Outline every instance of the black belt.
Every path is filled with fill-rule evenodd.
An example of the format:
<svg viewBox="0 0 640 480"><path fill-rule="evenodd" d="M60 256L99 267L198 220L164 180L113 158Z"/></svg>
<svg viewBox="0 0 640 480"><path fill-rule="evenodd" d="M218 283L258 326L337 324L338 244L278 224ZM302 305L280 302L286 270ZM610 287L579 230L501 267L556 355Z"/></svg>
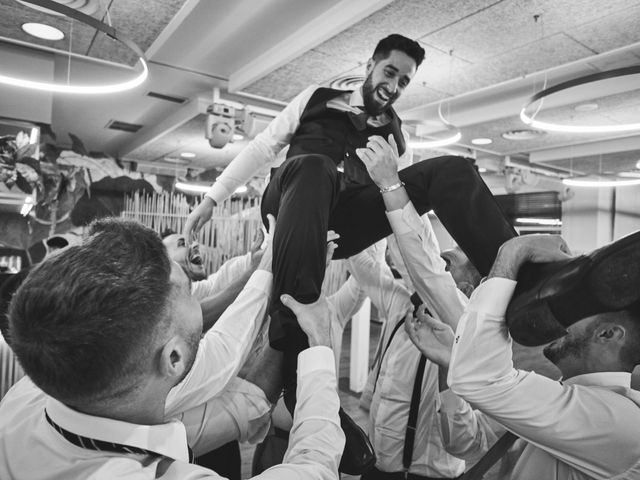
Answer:
<svg viewBox="0 0 640 480"><path fill-rule="evenodd" d="M415 474L407 472L386 472L378 470L375 466L372 469L368 471L362 476L362 480L450 480L440 477L432 477ZM460 478L459 476L454 478Z"/></svg>

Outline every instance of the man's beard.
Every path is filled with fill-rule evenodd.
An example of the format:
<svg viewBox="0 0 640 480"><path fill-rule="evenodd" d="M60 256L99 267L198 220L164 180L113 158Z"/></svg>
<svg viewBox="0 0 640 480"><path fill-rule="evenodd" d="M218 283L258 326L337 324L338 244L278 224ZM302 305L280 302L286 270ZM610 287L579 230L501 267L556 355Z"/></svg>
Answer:
<svg viewBox="0 0 640 480"><path fill-rule="evenodd" d="M397 91L390 96L389 100L382 104L379 103L375 98L376 87L372 84L372 75L369 73L362 86L362 93L365 111L371 115L378 115L389 109L399 96L399 92Z"/></svg>
<svg viewBox="0 0 640 480"><path fill-rule="evenodd" d="M588 343L588 339L586 335L583 335L579 337L567 338L559 343L553 342L544 347L543 351L543 355L555 365L557 365L559 361L570 356L577 358L583 357Z"/></svg>
<svg viewBox="0 0 640 480"><path fill-rule="evenodd" d="M189 357L185 360L186 367L181 379L179 380L181 381L185 378L190 371L195 361L200 341L202 337L202 331L195 331L191 333L186 341L189 347Z"/></svg>

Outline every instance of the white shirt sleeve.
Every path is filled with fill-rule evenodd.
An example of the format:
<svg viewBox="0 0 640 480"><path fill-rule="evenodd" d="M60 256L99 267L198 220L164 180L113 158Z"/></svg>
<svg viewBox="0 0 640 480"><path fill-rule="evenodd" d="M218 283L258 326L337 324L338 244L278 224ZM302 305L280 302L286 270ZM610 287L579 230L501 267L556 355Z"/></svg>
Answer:
<svg viewBox="0 0 640 480"><path fill-rule="evenodd" d="M408 202L403 209L387 212L387 216L398 243L399 249L414 287L433 315L454 328L463 312L466 301L466 297L458 290L452 277L446 270L446 264L440 256L440 249L434 232L429 221L421 219L412 203Z"/></svg>
<svg viewBox="0 0 640 480"><path fill-rule="evenodd" d="M511 339L504 319L507 306L515 288L516 282L502 278L491 278L477 288L459 324L454 341L448 379L452 391L465 399L473 406L491 417L511 431L565 463L595 478L611 478L631 468L640 459L640 443L637 438L640 427L640 408L626 396L603 387L563 384L535 373L515 369L512 360Z"/></svg>
<svg viewBox="0 0 640 480"><path fill-rule="evenodd" d="M280 480L299 479L338 479L338 466L344 446L345 440L338 416L339 402L333 353L328 347L313 347L300 353L298 357L298 376L297 399L292 428L290 432L289 445L282 464L270 468L255 478Z"/></svg>
<svg viewBox="0 0 640 480"><path fill-rule="evenodd" d="M378 310L381 316L388 319L395 318L399 315L403 316L409 309L411 304L409 291L398 281L394 278L389 266L383 262L377 262L366 250L348 258L348 268L350 272Z"/></svg>
<svg viewBox="0 0 640 480"><path fill-rule="evenodd" d="M325 347L314 347L301 352L298 357L298 374L297 401L292 428L289 439L289 446L282 464L276 465L253 478L263 480L334 480L339 478L338 466L345 443L345 438L338 418L339 401L332 349ZM202 480L223 478L210 470L183 462L172 462L162 478L188 480Z"/></svg>
<svg viewBox="0 0 640 480"><path fill-rule="evenodd" d="M350 276L343 284L338 291L328 297L328 301L334 305L336 316L336 320L343 330L348 321L360 308L366 296L365 292L356 281L355 277Z"/></svg>
<svg viewBox="0 0 640 480"><path fill-rule="evenodd" d="M269 430L271 413L271 405L260 388L250 382L236 377L227 386L222 394L197 407L186 411L175 417L183 423L186 430L188 443L197 457L234 440L242 442L256 443L262 440Z"/></svg>
<svg viewBox="0 0 640 480"><path fill-rule="evenodd" d="M185 378L177 385L171 389L167 397L165 408L165 416L173 416L188 409L201 405L221 392L232 378L236 376L240 368L244 363L264 319L272 283L272 274L264 270L257 270L250 278L246 285L233 303L229 306L211 329L205 334L200 343L193 366Z"/></svg>
<svg viewBox="0 0 640 480"><path fill-rule="evenodd" d="M205 280L193 282L192 287L192 295L200 301L221 291L247 271L251 263L251 252L244 255L231 258L221 265L219 269Z"/></svg>
<svg viewBox="0 0 640 480"><path fill-rule="evenodd" d="M259 134L238 154L219 176L206 195L219 204L231 195L237 187L245 183L261 169L274 162L279 151L288 144L299 125L301 116L312 94L317 90L318 86L310 86L304 90L289 103L271 122L264 131Z"/></svg>

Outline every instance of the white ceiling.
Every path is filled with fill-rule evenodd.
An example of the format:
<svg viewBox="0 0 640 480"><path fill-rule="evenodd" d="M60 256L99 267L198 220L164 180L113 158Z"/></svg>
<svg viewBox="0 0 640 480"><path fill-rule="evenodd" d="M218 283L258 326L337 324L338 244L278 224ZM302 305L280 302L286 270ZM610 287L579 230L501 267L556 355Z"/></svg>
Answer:
<svg viewBox="0 0 640 480"><path fill-rule="evenodd" d="M528 97L544 88L579 76L640 64L640 0L456 0L91 0L100 4L95 16L106 21L105 8L115 29L133 39L145 52L151 66L147 83L127 93L95 97L37 93L0 85L0 116L50 124L63 144L69 131L81 138L89 150L102 151L125 160L160 164L186 150L198 154L187 166L209 169L226 165L247 141L227 145L224 149L212 149L204 137L204 114L216 87L222 100L275 112L310 83L327 84L344 76L359 76L377 41L390 33L400 33L419 41L426 50L426 59L404 95L397 101L397 110L413 132L419 123L425 133L438 137L443 125L438 118L439 106L447 120L459 127L463 135L461 142L445 151L475 156L479 165L502 172L505 156L518 165L536 164L548 169L588 173L629 171L640 158L640 132L611 135L547 134L533 140L511 141L500 137L506 131L526 128L517 115ZM0 0L0 74L22 74L34 79L64 80L69 73L68 47L77 55L71 63L71 80L98 81L131 76L132 54L88 27L33 10L13 0ZM640 74L621 81L612 81L558 95L546 102L539 119L595 123L640 122ZM35 41L18 28L27 20L49 23L74 34L59 42ZM111 119L143 125L137 133L119 132L105 128ZM146 96L151 91L188 99L180 105ZM581 103L598 103L596 111L580 113L573 108ZM492 138L493 144L477 148L469 140L478 137ZM442 151L418 151L419 158L440 155Z"/></svg>

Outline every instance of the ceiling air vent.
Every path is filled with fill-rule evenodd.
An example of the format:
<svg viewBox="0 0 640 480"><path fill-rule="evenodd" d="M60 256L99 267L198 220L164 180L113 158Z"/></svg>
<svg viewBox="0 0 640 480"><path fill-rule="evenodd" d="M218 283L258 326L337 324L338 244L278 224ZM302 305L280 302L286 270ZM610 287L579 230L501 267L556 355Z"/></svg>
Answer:
<svg viewBox="0 0 640 480"><path fill-rule="evenodd" d="M140 130L144 126L137 124L133 124L125 122L115 120L111 120L105 127L109 129L123 131L127 132L134 133Z"/></svg>
<svg viewBox="0 0 640 480"><path fill-rule="evenodd" d="M147 92L147 96L174 103L179 104L185 104L188 100L187 98L181 97L150 91L151 92Z"/></svg>

